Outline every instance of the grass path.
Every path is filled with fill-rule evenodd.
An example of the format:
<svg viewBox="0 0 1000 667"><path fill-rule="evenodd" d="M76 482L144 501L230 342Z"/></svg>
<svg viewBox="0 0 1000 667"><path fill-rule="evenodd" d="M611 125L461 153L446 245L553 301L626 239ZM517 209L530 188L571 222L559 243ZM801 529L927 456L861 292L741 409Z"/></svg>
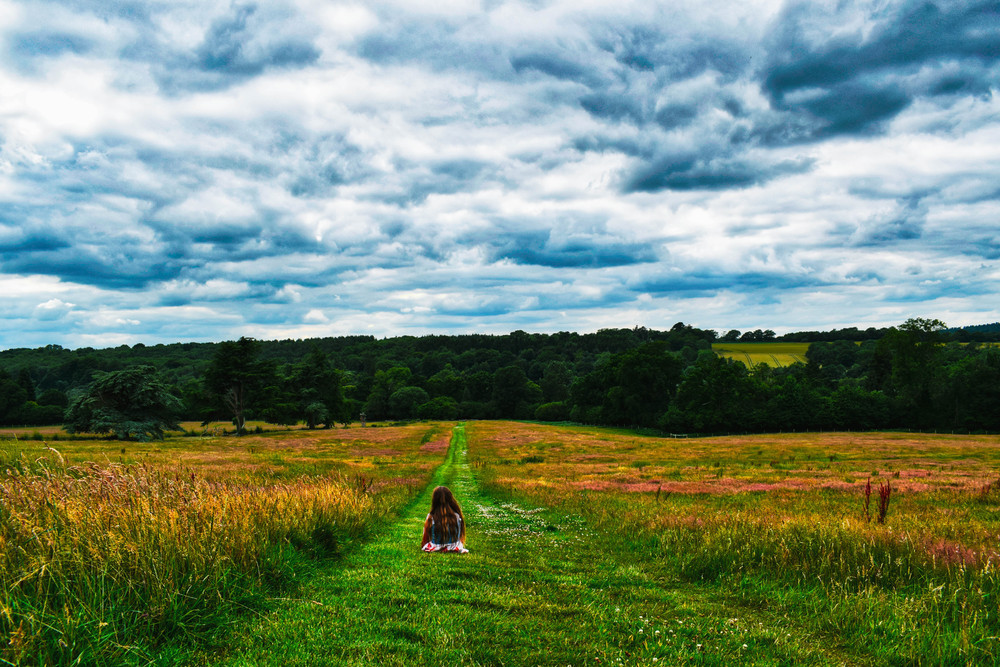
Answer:
<svg viewBox="0 0 1000 667"><path fill-rule="evenodd" d="M205 663L233 665L484 665L753 664L839 664L820 640L802 636L790 619L726 606L718 590L678 583L653 562L643 562L627 553L611 553L577 518L554 515L496 501L481 491L467 462L464 426L455 429L447 458L426 490L396 522L385 527L384 533L339 560L323 564L301 596L235 633L225 656L205 656ZM440 483L452 487L467 517L469 555L424 554L418 550L422 524L430 504L431 489Z"/></svg>

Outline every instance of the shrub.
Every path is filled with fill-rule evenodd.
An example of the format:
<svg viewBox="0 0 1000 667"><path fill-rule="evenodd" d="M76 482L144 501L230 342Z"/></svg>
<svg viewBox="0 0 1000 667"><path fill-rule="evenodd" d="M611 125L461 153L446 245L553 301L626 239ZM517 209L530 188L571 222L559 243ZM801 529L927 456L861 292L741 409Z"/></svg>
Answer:
<svg viewBox="0 0 1000 667"><path fill-rule="evenodd" d="M570 412L565 402L552 402L539 405L535 412L535 419L541 421L564 421L569 420Z"/></svg>

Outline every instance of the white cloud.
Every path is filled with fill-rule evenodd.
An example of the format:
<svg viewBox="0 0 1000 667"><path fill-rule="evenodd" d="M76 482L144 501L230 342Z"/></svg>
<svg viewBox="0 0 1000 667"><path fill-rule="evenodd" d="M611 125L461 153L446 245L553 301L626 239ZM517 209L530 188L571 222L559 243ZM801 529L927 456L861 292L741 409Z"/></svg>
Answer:
<svg viewBox="0 0 1000 667"><path fill-rule="evenodd" d="M257 335L582 329L638 324L664 328L679 319L705 327L782 329L893 323L918 310L956 324L1000 319L997 284L1000 142L998 60L942 51L952 34L899 53L890 37L909 28L906 2L876 13L869 4L669 2L437 3L372 4L302 0L249 9L221 0L147 5L148 19L58 3L0 2L2 41L9 50L0 71L0 288L11 299L0 321L0 346L107 341L205 340ZM850 58L876 43L888 59L878 70ZM963 26L962 3L944 7ZM984 25L976 37L1000 42ZM831 70L851 85L823 79Z"/></svg>
<svg viewBox="0 0 1000 667"><path fill-rule="evenodd" d="M317 323L325 323L329 321L329 318L319 309L311 309L303 316L303 322L316 324Z"/></svg>
<svg viewBox="0 0 1000 667"><path fill-rule="evenodd" d="M39 320L48 321L60 319L64 317L74 308L75 304L71 303L65 302L58 298L53 298L36 306L34 313L35 318Z"/></svg>

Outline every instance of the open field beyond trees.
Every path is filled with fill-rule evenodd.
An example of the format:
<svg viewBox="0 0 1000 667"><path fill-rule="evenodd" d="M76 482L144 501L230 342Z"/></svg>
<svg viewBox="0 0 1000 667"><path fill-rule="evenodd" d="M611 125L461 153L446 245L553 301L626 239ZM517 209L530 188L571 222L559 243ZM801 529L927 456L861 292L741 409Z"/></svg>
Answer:
<svg viewBox="0 0 1000 667"><path fill-rule="evenodd" d="M62 439L57 442L1 438L0 521L0 658L11 664L678 664L998 664L1000 657L997 605L1000 534L1000 437L869 433L815 433L665 440L618 429L496 421L320 430L271 431L245 436L170 436L154 443ZM420 554L417 545L432 486L442 483L454 488L467 516L471 553L462 558Z"/></svg>
<svg viewBox="0 0 1000 667"><path fill-rule="evenodd" d="M810 343L790 342L768 342L748 343L732 342L730 343L712 343L712 350L720 356L742 362L750 368L762 363L778 368L790 366L795 363L805 364L807 360L807 353Z"/></svg>

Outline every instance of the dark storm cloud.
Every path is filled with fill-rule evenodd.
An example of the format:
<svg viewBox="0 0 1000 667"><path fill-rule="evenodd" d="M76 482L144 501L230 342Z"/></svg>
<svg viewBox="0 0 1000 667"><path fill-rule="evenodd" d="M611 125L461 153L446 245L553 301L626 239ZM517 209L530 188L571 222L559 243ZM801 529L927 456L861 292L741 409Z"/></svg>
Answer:
<svg viewBox="0 0 1000 667"><path fill-rule="evenodd" d="M663 16L653 24L634 24L626 15L620 23L592 25L595 43L600 48L612 54L616 62L624 67L615 71L619 78L627 78L631 72L642 74L655 73L661 81L676 81L694 78L706 72L716 73L725 81L734 81L747 70L750 59L739 35L726 35L727 39L718 39L717 35L678 34L687 26L674 24Z"/></svg>
<svg viewBox="0 0 1000 667"><path fill-rule="evenodd" d="M580 104L587 112L596 117L608 120L642 122L646 114L637 102L617 94L602 92L586 94L580 98Z"/></svg>
<svg viewBox="0 0 1000 667"><path fill-rule="evenodd" d="M376 175L378 170L370 164L370 155L341 135L284 137L274 145L274 150L294 155L294 174L288 184L289 191L296 197L324 197L334 193L339 186L361 183Z"/></svg>
<svg viewBox="0 0 1000 667"><path fill-rule="evenodd" d="M852 246L863 246L882 247L919 239L923 236L929 204L926 198L919 194L898 199L891 210L877 214L860 223L851 238Z"/></svg>
<svg viewBox="0 0 1000 667"><path fill-rule="evenodd" d="M607 221L599 216L580 215L576 216L558 216L551 218L494 219L488 231L468 234L457 241L462 246L480 247L491 261L507 260L519 265L558 268L594 268L628 266L655 262L661 259L656 248L647 243L625 241L607 230Z"/></svg>
<svg viewBox="0 0 1000 667"><path fill-rule="evenodd" d="M382 202L403 208L423 204L430 195L446 195L480 190L488 185L517 186L503 175L496 164L473 158L456 158L439 160L430 159L417 162L410 160L398 160L395 164L396 179L377 186L366 196L374 201Z"/></svg>
<svg viewBox="0 0 1000 667"><path fill-rule="evenodd" d="M981 257L988 260L995 260L1000 259L1000 236L994 235L992 236L980 236L967 239L967 244L963 251L970 255Z"/></svg>
<svg viewBox="0 0 1000 667"><path fill-rule="evenodd" d="M253 219L215 220L192 220L173 216L168 211L143 219L143 224L156 232L156 236L162 245L163 252L173 260L191 264L209 261L245 262L263 258L279 257L298 252L325 252L327 248L300 228L286 220L281 213L260 208Z"/></svg>
<svg viewBox="0 0 1000 667"><path fill-rule="evenodd" d="M119 55L127 61L147 63L161 90L168 95L181 95L191 91L208 91L224 89L269 71L299 69L314 64L322 54L313 41L315 29L289 5L281 3L234 3L209 22L198 45L191 49L179 48L176 43L142 12L126 13L122 18L129 20L140 37L121 46Z"/></svg>
<svg viewBox="0 0 1000 667"><path fill-rule="evenodd" d="M196 51L198 65L205 70L214 70L237 76L253 76L259 74L269 67L282 67L299 66L312 63L319 57L319 51L309 42L286 38L264 44L254 44L259 28L251 23L258 11L257 5L234 5L231 14L215 21L207 32L203 43Z"/></svg>
<svg viewBox="0 0 1000 667"><path fill-rule="evenodd" d="M354 47L357 56L379 65L421 64L439 71L448 70L484 73L491 77L506 78L510 76L511 67L504 52L504 46L493 42L480 17L460 18L439 15L430 17L397 6L381 9L379 27L359 39Z"/></svg>
<svg viewBox="0 0 1000 667"><path fill-rule="evenodd" d="M118 18L139 23L149 23L152 12L162 8L162 3L150 2L146 0L58 0L50 3L37 3L41 5L48 4L55 6L61 6L70 7L105 20Z"/></svg>
<svg viewBox="0 0 1000 667"><path fill-rule="evenodd" d="M25 203L8 207L0 217L0 265L4 271L48 275L72 282L106 288L141 288L194 272L197 266L214 266L218 261L239 262L300 252L325 252L327 248L285 213L257 203L252 195L239 203L252 213L207 209L196 201L201 190L212 187L216 171L267 180L274 173L257 161L228 156L210 156L195 162L190 153L134 145L126 148L115 145L120 142L95 137L69 157L24 170L21 179L37 187L38 196ZM163 183L132 182L128 173L145 170L158 174Z"/></svg>
<svg viewBox="0 0 1000 667"><path fill-rule="evenodd" d="M25 33L18 33L9 38L11 55L15 58L32 58L38 56L58 56L65 53L80 54L85 54L93 48L94 44L92 40L84 36L68 33L58 32L34 31Z"/></svg>
<svg viewBox="0 0 1000 667"><path fill-rule="evenodd" d="M996 67L1000 54L1000 12L995 2L959 2L935 3L922 0L889 5L881 15L873 16L870 34L837 35L821 40L814 36L822 31L811 3L796 3L789 6L776 26L762 85L775 107L814 121L805 139L816 139L831 135L882 131L881 123L892 118L918 98L952 95L961 92L980 94L1000 82ZM962 70L958 75L940 66L945 63L957 63ZM916 75L928 67L938 70L923 77ZM836 23L837 14L822 18Z"/></svg>
<svg viewBox="0 0 1000 667"><path fill-rule="evenodd" d="M537 50L511 56L509 63L516 74L535 73L540 73L557 79L561 79L584 84L590 87L598 86L602 80L598 73L590 63L580 62L558 51L547 51Z"/></svg>
<svg viewBox="0 0 1000 667"><path fill-rule="evenodd" d="M0 264L9 258L14 258L25 253L31 253L44 252L63 249L72 247L70 241L53 230L32 230L25 233L21 230L14 231L0 227Z"/></svg>
<svg viewBox="0 0 1000 667"><path fill-rule="evenodd" d="M626 178L623 188L624 192L654 192L665 189L682 191L693 190L724 190L749 187L760 184L781 176L806 172L812 167L812 161L808 159L786 160L770 163L754 162L744 157L722 157L671 156L640 165Z"/></svg>
<svg viewBox="0 0 1000 667"><path fill-rule="evenodd" d="M674 104L667 104L658 109L655 114L655 120L664 130L671 130L688 124L698 116L699 109L696 105Z"/></svg>
<svg viewBox="0 0 1000 667"><path fill-rule="evenodd" d="M587 239L553 239L550 233L538 235L528 235L507 239L494 249L494 257L498 259L508 259L519 264L535 265L556 268L586 268L609 267L655 262L658 258L653 250L641 244L604 242Z"/></svg>
<svg viewBox="0 0 1000 667"><path fill-rule="evenodd" d="M689 296L712 296L721 291L746 292L772 291L776 293L788 289L821 286L823 282L813 277L785 273L731 272L697 270L664 277L658 277L633 283L629 286L635 291L657 294L683 294Z"/></svg>
<svg viewBox="0 0 1000 667"><path fill-rule="evenodd" d="M621 153L627 156L649 159L653 157L657 150L657 145L638 137L626 136L590 135L575 137L570 144L574 149L582 152Z"/></svg>
<svg viewBox="0 0 1000 667"><path fill-rule="evenodd" d="M758 161L741 155L740 151L810 143L841 135L877 135L886 132L887 124L918 99L988 94L1000 81L1000 14L995 3L911 3L896 5L868 18L874 25L871 34L831 37L822 21L834 26L845 19L837 14L821 15L812 3L793 3L777 18L766 41L766 57L762 66L753 65L750 51L737 38L701 43L675 40L669 32L648 27L630 28L599 37L621 67L607 69L602 77L586 79L591 90L579 94L578 105L607 128L574 141L580 150L617 150L637 158L622 182L623 192L738 188L762 183L809 167L808 161L781 164L767 159L757 168ZM656 145L667 140L662 132L686 131L702 151L681 159L660 157ZM726 83L740 80L755 81L770 102L771 109L755 109L724 90ZM715 87L708 98L703 88L670 90L672 85L684 83L705 72L711 72L724 87ZM622 137L617 129L623 122L637 126L643 131L642 140ZM725 136L735 148L731 155L719 156L716 137ZM704 119L715 111L728 113L728 120L718 118L707 128ZM581 81L582 74L564 66L565 75ZM847 3L841 7L845 15L858 9ZM653 76L653 86L642 83Z"/></svg>
<svg viewBox="0 0 1000 667"><path fill-rule="evenodd" d="M881 16L872 17L874 25L870 35L836 36L825 42L813 42L804 34L816 17L811 3L795 3L789 6L776 29L771 63L765 79L765 88L776 99L783 99L792 91L809 88L829 88L873 72L888 74L910 72L926 63L965 59L974 68L994 62L1000 57L1000 9L995 2L954 2L940 3L915 0L888 6ZM829 20L834 21L838 18L830 15Z"/></svg>
<svg viewBox="0 0 1000 667"><path fill-rule="evenodd" d="M38 207L24 210L25 216L15 235L0 227L0 269L3 273L52 276L69 282L113 289L138 289L178 275L184 266L163 253L163 246L148 244L143 237L129 228L115 229L99 219L93 220L66 210Z"/></svg>
<svg viewBox="0 0 1000 667"><path fill-rule="evenodd" d="M63 248L42 252L24 252L4 258L1 269L6 273L18 273L26 275L43 275L54 276L69 282L109 289L140 289L161 281L173 278L180 274L181 267L166 261L156 253L147 251L140 247L101 248L97 249L77 245L70 249Z"/></svg>

